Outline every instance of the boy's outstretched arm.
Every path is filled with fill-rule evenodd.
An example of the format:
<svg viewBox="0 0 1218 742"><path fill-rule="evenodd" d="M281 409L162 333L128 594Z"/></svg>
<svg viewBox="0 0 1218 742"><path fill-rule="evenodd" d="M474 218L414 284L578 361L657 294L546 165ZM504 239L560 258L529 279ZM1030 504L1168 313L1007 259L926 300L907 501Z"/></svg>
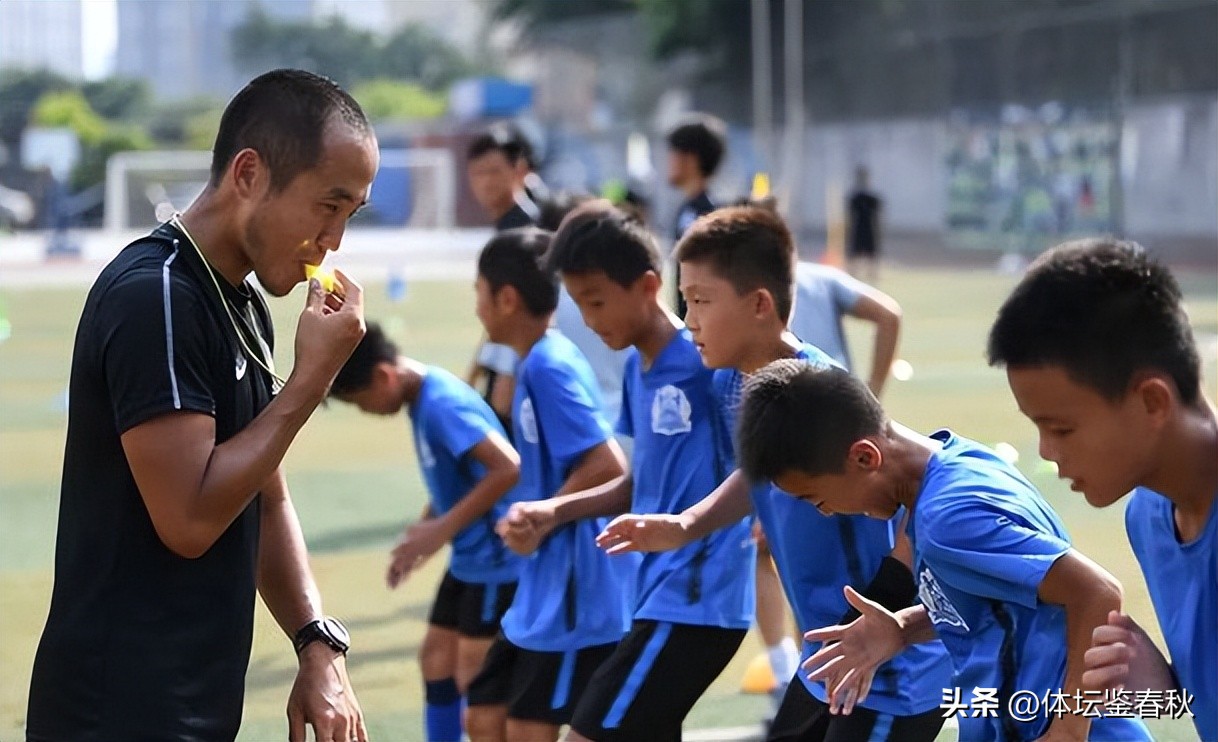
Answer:
<svg viewBox="0 0 1218 742"><path fill-rule="evenodd" d="M520 456L498 432L491 432L466 454L485 467L485 475L452 508L442 515L423 519L407 528L398 544L392 551L393 561L391 568L396 567L407 572L453 539L459 532L484 515L518 483L520 474Z"/></svg>
<svg viewBox="0 0 1218 742"><path fill-rule="evenodd" d="M937 636L924 606L919 605L892 612L880 604L865 597L847 585L843 591L848 602L861 616L850 623L812 630L804 634L805 641L824 643L822 647L801 665L812 681L825 680L831 713L849 714L857 703L867 698L876 669L912 644L936 640Z"/></svg>
<svg viewBox="0 0 1218 742"><path fill-rule="evenodd" d="M739 521L752 511L748 480L740 470L736 470L706 497L680 514L621 515L609 524L597 538L597 544L611 554L641 551L645 552L664 551L675 549Z"/></svg>
<svg viewBox="0 0 1218 742"><path fill-rule="evenodd" d="M1085 689L1100 691L1122 688L1132 691L1150 690L1159 691L1178 689L1178 681L1167 660L1144 630L1129 616L1115 610L1109 612L1106 623L1095 628L1091 637L1091 644L1084 657L1085 671L1081 680Z"/></svg>
<svg viewBox="0 0 1218 742"><path fill-rule="evenodd" d="M1055 561L1043 578L1037 592L1039 599L1045 603L1061 605L1066 613L1067 664L1062 688L1042 689L1051 693L1060 691L1068 696L1073 696L1082 690L1086 651L1091 647L1093 631L1106 623L1110 611L1120 610L1123 589L1115 577L1077 550L1071 549ZM1091 719L1080 715L1068 714L1053 720L1043 740L1087 740Z"/></svg>
<svg viewBox="0 0 1218 742"><path fill-rule="evenodd" d="M496 529L509 548L518 553L526 555L535 551L547 535L560 526L579 519L620 513L630 506L633 481L628 472L624 454L616 440L610 438L585 452L555 495L548 499L514 503Z"/></svg>

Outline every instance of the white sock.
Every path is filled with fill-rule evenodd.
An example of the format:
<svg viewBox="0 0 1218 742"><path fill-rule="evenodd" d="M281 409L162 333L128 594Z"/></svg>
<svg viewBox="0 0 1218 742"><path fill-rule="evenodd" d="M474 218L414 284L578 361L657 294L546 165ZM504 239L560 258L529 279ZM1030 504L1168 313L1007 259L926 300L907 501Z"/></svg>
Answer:
<svg viewBox="0 0 1218 742"><path fill-rule="evenodd" d="M792 678L798 667L799 653L792 637L784 637L780 643L767 648L767 653L772 671L779 686L785 686Z"/></svg>

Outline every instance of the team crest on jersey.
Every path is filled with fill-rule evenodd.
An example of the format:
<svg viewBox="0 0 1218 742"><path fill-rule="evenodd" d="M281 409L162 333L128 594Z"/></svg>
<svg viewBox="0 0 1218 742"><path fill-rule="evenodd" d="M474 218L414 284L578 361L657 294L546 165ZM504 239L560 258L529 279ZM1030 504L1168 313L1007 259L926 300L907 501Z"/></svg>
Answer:
<svg viewBox="0 0 1218 742"><path fill-rule="evenodd" d="M528 442L532 444L538 444L540 441L534 410L531 399L526 398L521 405L519 415L519 423L523 437Z"/></svg>
<svg viewBox="0 0 1218 742"><path fill-rule="evenodd" d="M691 417L691 407L687 397L681 388L671 385L666 385L655 391L651 412L652 431L657 434L671 436L690 432L692 428Z"/></svg>
<svg viewBox="0 0 1218 742"><path fill-rule="evenodd" d="M919 597L933 623L937 625L944 624L962 629L966 632L970 630L967 624L945 594L934 576L928 568L923 568L920 574L919 585Z"/></svg>
<svg viewBox="0 0 1218 742"><path fill-rule="evenodd" d="M418 440L418 451L421 464L424 468L433 468L436 464L436 460L429 444L425 438L419 436Z"/></svg>

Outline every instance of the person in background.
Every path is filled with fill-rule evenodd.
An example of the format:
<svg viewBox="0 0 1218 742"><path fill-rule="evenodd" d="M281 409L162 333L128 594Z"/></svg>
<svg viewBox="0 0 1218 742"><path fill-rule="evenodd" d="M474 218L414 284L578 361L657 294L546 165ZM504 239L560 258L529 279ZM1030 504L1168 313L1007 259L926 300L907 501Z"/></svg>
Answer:
<svg viewBox="0 0 1218 742"><path fill-rule="evenodd" d="M475 200L492 220L496 231L535 225L540 212L525 191L525 177L530 167L531 148L516 128L506 124L496 124L473 140L467 150L467 175ZM469 384L479 390L499 418L506 432L512 432L510 413L513 398L515 368L519 360L511 348L484 340L478 346L466 378Z"/></svg>
<svg viewBox="0 0 1218 742"><path fill-rule="evenodd" d="M874 285L878 281L881 249L881 218L883 202L870 188L870 178L868 168L859 165L856 169L854 188L847 202L848 228L847 256L850 273Z"/></svg>
<svg viewBox="0 0 1218 742"><path fill-rule="evenodd" d="M673 233L674 246L697 218L714 210L718 206L709 198L708 187L726 153L727 145L726 126L720 119L706 114L696 114L672 129L667 135L668 155L667 175L669 184L681 191L685 199L677 213ZM678 317L684 319L687 309L685 300L678 288L675 292L675 306ZM680 286L680 263L675 266L674 287Z"/></svg>

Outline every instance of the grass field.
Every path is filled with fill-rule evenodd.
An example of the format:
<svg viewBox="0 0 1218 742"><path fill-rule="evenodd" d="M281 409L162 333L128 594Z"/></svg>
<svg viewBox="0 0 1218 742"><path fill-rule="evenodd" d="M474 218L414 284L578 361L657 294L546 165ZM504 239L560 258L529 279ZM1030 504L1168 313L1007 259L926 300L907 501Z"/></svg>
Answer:
<svg viewBox="0 0 1218 742"><path fill-rule="evenodd" d="M385 590L382 579L386 550L404 520L420 511L425 495L416 470L408 429L401 419L375 419L342 406L319 410L301 433L287 458L289 479L328 611L348 621L356 646L349 663L358 694L377 738L403 741L420 739L422 694L414 660L429 605L444 559L439 556L396 593ZM0 290L13 327L12 338L0 345L0 610L5 628L0 637L0 740L21 739L31 660L49 600L65 422L64 400L74 328L85 293L79 289ZM896 270L884 275L882 287L902 302L906 319L900 355L914 366L911 380L891 383L884 402L892 416L925 432L944 425L989 444L1006 441L1021 453L1020 464L1061 512L1079 548L1111 570L1125 584L1129 611L1153 627L1153 615L1142 579L1124 537L1121 507L1096 512L1061 485L1037 459L1035 429L1017 413L1001 372L986 367L982 354L989 321L1015 279L992 273ZM479 333L473 314L472 281L413 283L404 302L389 304L382 286L369 286L369 317L383 321L411 356L461 372ZM269 740L285 738L284 706L294 674L294 660L287 642L260 606L241 740ZM759 720L766 706L763 698L738 694L739 677L761 644L750 637L731 666L695 708L688 727L735 726ZM1190 310L1202 344L1208 390L1214 394L1218 282L1213 275L1184 276ZM282 367L290 367L291 336L303 295L299 292L273 303L280 335L278 358ZM1153 729L1160 740L1194 740L1191 723L1156 722ZM866 368L870 340L850 326L857 361Z"/></svg>

